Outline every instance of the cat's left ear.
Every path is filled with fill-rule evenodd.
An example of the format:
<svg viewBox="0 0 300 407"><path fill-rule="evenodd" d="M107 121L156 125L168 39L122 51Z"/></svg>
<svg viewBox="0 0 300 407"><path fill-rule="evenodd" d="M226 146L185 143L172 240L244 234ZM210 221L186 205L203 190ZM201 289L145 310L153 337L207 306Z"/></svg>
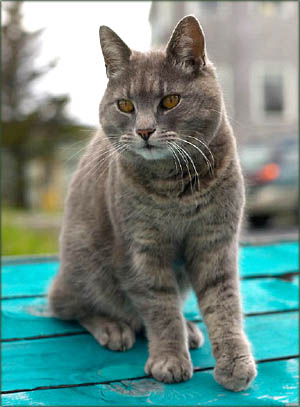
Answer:
<svg viewBox="0 0 300 407"><path fill-rule="evenodd" d="M100 37L100 42L105 62L108 79L116 75L126 68L129 62L131 51L130 49L113 30L106 26L101 26L99 31Z"/></svg>
<svg viewBox="0 0 300 407"><path fill-rule="evenodd" d="M180 65L189 72L197 71L206 66L206 55L205 38L204 33L198 20L193 16L186 16L178 23L170 39L166 49L167 58Z"/></svg>

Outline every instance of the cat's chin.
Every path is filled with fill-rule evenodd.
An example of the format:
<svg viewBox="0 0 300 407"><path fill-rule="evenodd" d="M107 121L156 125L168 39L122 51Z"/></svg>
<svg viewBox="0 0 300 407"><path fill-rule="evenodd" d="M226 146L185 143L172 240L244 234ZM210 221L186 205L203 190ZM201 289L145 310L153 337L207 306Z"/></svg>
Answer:
<svg viewBox="0 0 300 407"><path fill-rule="evenodd" d="M164 159L171 155L170 151L167 149L154 147L150 149L148 148L140 148L135 150L136 153L144 158L144 159L149 160L157 160Z"/></svg>

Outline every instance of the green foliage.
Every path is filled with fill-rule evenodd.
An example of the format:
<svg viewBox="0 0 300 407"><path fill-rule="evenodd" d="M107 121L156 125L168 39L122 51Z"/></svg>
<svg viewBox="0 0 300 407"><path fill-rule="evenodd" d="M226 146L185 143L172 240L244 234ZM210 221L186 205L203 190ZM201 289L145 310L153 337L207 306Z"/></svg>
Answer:
<svg viewBox="0 0 300 407"><path fill-rule="evenodd" d="M1 233L2 251L2 256L21 255L44 254L58 254L58 237L59 231L57 227L52 227L40 228L28 226L28 221L22 225L22 223L16 222L16 218L26 218L27 212L23 210L11 209L4 209L2 211L2 229Z"/></svg>

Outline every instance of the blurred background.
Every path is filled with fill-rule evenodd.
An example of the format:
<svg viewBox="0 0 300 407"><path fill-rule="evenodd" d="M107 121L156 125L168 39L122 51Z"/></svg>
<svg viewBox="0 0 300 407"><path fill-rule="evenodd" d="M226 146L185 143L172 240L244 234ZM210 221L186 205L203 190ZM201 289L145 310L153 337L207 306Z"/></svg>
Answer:
<svg viewBox="0 0 300 407"><path fill-rule="evenodd" d="M189 13L199 18L206 35L208 55L216 65L231 122L236 136L247 187L247 205L245 222L241 242L297 239L298 207L298 3L294 1L254 1L110 2L51 2L28 1L22 2L2 1L2 144L1 177L2 199L2 255L58 253L58 236L67 186L85 147L98 124L98 106L107 82L98 37L99 26L105 24L115 30L130 47L142 51L164 46L178 20Z"/></svg>

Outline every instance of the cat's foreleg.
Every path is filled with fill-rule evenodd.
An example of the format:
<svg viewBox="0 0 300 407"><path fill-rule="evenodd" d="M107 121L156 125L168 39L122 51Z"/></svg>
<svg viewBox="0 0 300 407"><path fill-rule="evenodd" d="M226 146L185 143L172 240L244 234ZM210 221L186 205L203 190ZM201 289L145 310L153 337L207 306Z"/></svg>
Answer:
<svg viewBox="0 0 300 407"><path fill-rule="evenodd" d="M235 391L240 391L247 388L256 375L256 366L250 350L250 346L243 329L242 322L242 315L237 267L237 244L233 241L227 241L220 245L213 245L205 250L196 250L189 256L187 269L190 275L192 284L197 296L200 309L207 327L212 347L213 354L216 360L216 365L214 371L214 376L217 382L229 389Z"/></svg>
<svg viewBox="0 0 300 407"><path fill-rule="evenodd" d="M148 250L149 248L144 251L133 252L133 264L131 275L126 278L126 291L132 300L134 305L140 314L144 322L149 343L149 357L145 367L146 373L151 375L158 380L168 383L184 381L190 378L193 372L192 365L188 348L187 327L181 311L181 303L177 285L171 266L165 264L164 260L156 253Z"/></svg>

